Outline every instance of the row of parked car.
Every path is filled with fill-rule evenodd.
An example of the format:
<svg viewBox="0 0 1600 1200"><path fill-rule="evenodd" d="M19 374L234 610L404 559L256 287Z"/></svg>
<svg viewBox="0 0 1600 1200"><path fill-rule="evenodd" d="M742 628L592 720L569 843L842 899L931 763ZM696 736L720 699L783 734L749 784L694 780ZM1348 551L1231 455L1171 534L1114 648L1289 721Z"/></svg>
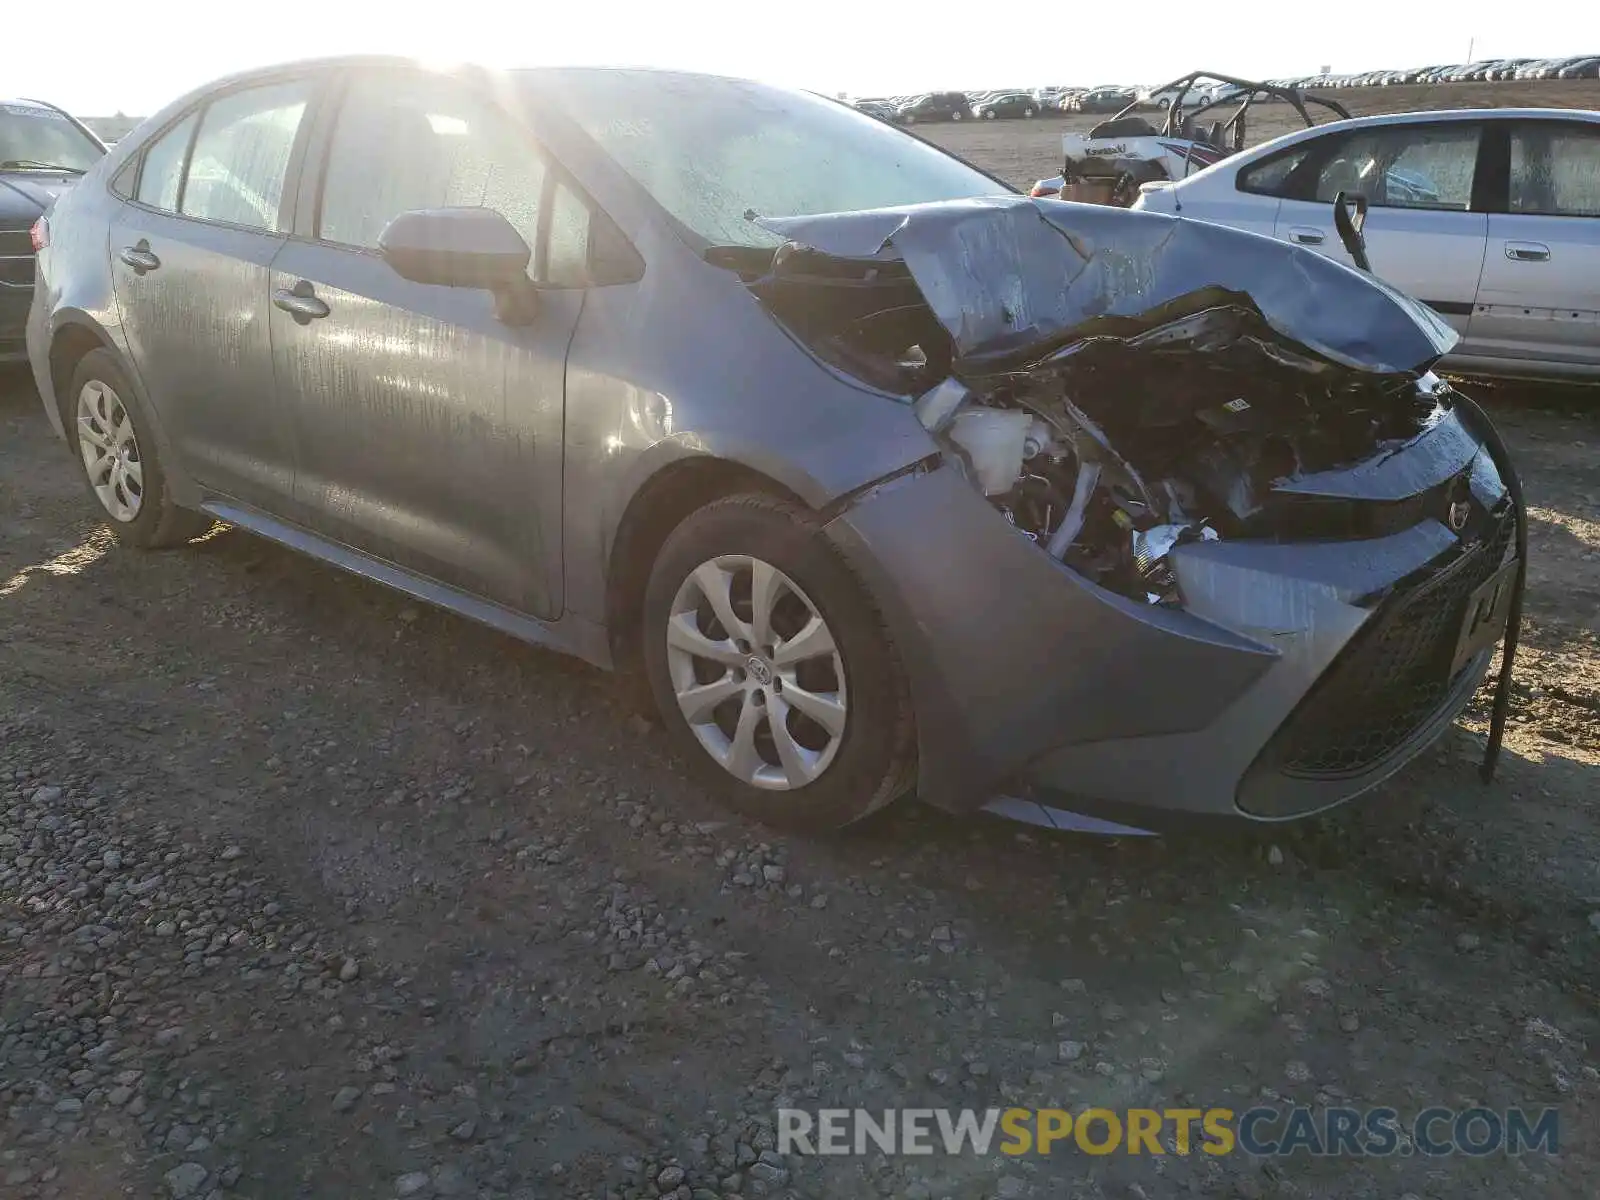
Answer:
<svg viewBox="0 0 1600 1200"><path fill-rule="evenodd" d="M970 119L1030 118L1044 113L1067 112L1117 112L1141 97L1137 89L1118 86L1102 86L1088 89L1059 87L978 91L945 91L879 98L865 98L855 101L855 107L875 117L900 124L912 124L929 121L958 121Z"/></svg>
<svg viewBox="0 0 1600 1200"><path fill-rule="evenodd" d="M902 124L973 119L1029 118L1040 114L1066 112L1117 112L1138 101L1143 107L1165 109L1173 99L1160 92L1115 85L1104 85L1091 88L1055 87L933 92L856 100L855 107L878 118ZM1500 59L1399 70L1384 70L1346 74L1324 74L1268 80L1274 86L1293 89L1321 89L1487 81L1600 78L1600 55L1577 55L1550 59ZM1228 98L1222 94L1190 93L1187 103L1206 103Z"/></svg>
<svg viewBox="0 0 1600 1200"><path fill-rule="evenodd" d="M1343 75L1317 75L1275 82L1305 88L1332 88L1520 80L1600 78L1600 54L1584 54L1545 59L1515 58L1481 60L1469 63L1440 65L1402 70L1383 70Z"/></svg>

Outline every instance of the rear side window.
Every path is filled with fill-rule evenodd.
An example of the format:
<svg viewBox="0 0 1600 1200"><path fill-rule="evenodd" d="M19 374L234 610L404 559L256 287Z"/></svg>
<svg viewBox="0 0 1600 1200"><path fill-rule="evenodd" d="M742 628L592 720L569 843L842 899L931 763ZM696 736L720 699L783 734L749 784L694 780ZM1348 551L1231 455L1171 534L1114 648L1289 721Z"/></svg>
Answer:
<svg viewBox="0 0 1600 1200"><path fill-rule="evenodd" d="M1518 125L1512 130L1509 190L1509 212L1521 214L1588 217L1600 217L1600 129L1548 122Z"/></svg>
<svg viewBox="0 0 1600 1200"><path fill-rule="evenodd" d="M141 203L157 209L173 212L177 210L185 160L198 117L192 113L150 144L145 151L135 198Z"/></svg>
<svg viewBox="0 0 1600 1200"><path fill-rule="evenodd" d="M256 229L278 231L280 208L290 157L313 84L300 80L239 91L212 102L205 110L192 153L180 207L184 215Z"/></svg>
<svg viewBox="0 0 1600 1200"><path fill-rule="evenodd" d="M338 116L329 152L318 227L321 239L366 249L376 248L381 231L396 215L409 210L454 206L487 207L506 217L532 249L537 245L539 210L546 171L542 158L506 115L446 80L367 75L352 82Z"/></svg>
<svg viewBox="0 0 1600 1200"><path fill-rule="evenodd" d="M1314 199L1331 203L1340 191L1365 195L1372 206L1467 211L1470 207L1481 129L1476 123L1456 122L1439 125L1399 125L1360 131L1345 138L1318 171Z"/></svg>

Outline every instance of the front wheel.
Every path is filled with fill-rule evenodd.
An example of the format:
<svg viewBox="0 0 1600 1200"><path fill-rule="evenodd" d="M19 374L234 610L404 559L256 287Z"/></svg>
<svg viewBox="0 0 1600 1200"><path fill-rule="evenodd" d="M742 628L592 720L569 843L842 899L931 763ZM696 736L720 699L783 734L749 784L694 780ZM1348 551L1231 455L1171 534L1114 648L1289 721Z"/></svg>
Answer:
<svg viewBox="0 0 1600 1200"><path fill-rule="evenodd" d="M691 769L732 807L775 826L811 832L841 828L881 808L910 787L915 763L914 725L909 695L892 640L868 592L808 511L766 496L742 495L719 500L694 513L669 537L651 571L643 609L645 664L651 688L669 734Z"/></svg>
<svg viewBox="0 0 1600 1200"><path fill-rule="evenodd" d="M987 110L982 113L983 118L987 120L995 120L997 115L994 110Z"/></svg>
<svg viewBox="0 0 1600 1200"><path fill-rule="evenodd" d="M68 436L79 458L90 493L106 516L118 540L143 550L180 544L207 530L209 519L174 504L156 448L151 423L114 353L102 348L86 353L73 375L66 408Z"/></svg>
<svg viewBox="0 0 1600 1200"><path fill-rule="evenodd" d="M904 124L911 125L915 124L917 119L914 113L906 113L902 118Z"/></svg>

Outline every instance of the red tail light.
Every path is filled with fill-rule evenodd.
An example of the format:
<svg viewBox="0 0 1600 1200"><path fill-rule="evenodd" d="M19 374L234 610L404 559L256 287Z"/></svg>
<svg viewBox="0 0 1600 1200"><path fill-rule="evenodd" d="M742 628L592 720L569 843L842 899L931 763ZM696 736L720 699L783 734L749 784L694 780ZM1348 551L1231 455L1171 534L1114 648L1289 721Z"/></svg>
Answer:
<svg viewBox="0 0 1600 1200"><path fill-rule="evenodd" d="M48 221L46 217L40 216L30 229L30 238L33 249L36 253L48 247L50 243L50 234Z"/></svg>
<svg viewBox="0 0 1600 1200"><path fill-rule="evenodd" d="M1059 189L1047 186L1043 183L1036 183L1030 191L1029 196L1035 198L1055 196L1059 194Z"/></svg>

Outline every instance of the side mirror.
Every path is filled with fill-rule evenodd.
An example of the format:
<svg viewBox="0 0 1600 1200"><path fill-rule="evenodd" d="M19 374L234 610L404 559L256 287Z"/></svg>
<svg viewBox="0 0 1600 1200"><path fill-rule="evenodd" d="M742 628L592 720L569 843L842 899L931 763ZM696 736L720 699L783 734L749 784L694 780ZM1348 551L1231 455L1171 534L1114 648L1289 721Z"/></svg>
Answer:
<svg viewBox="0 0 1600 1200"><path fill-rule="evenodd" d="M1334 200L1334 216L1336 229L1345 248L1358 268L1370 274L1371 267L1367 252L1363 230L1368 208L1367 196L1359 193L1347 193L1340 190Z"/></svg>
<svg viewBox="0 0 1600 1200"><path fill-rule="evenodd" d="M403 278L422 284L487 289L496 295L498 316L514 324L528 319L537 292L527 274L532 250L503 214L479 206L409 210L394 217L379 235L378 248L385 261Z"/></svg>

